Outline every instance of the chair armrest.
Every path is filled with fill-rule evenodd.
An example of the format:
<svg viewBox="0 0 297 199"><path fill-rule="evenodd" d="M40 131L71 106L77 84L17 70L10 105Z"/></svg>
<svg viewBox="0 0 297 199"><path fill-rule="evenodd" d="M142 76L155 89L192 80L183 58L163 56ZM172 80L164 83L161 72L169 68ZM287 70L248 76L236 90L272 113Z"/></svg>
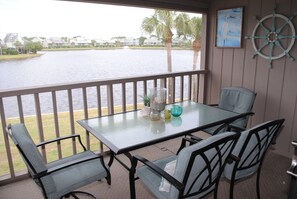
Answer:
<svg viewBox="0 0 297 199"><path fill-rule="evenodd" d="M227 162L228 164L232 164L234 162L232 161L239 162L240 160L241 159L237 156L231 153L229 157L229 160Z"/></svg>
<svg viewBox="0 0 297 199"><path fill-rule="evenodd" d="M185 140L193 144L203 140L203 139L194 135L188 135L191 137Z"/></svg>
<svg viewBox="0 0 297 199"><path fill-rule="evenodd" d="M235 131L236 132L241 132L245 130L246 130L246 128L240 127L236 125L232 124L229 124L228 128L231 132L233 128Z"/></svg>
<svg viewBox="0 0 297 199"><path fill-rule="evenodd" d="M76 134L72 135L61 137L46 141L38 143L38 144L35 145L38 147L43 146L47 144L54 143L52 142L57 142L68 139L72 138L76 138L76 136L79 140L79 144L80 143L84 150L85 152L86 150L86 149L84 145L82 144L80 135L79 134Z"/></svg>
<svg viewBox="0 0 297 199"><path fill-rule="evenodd" d="M162 169L156 165L152 162L138 155L132 157L136 163L137 160L141 162L145 165L152 169L153 170L158 174L164 178L170 183L174 186L179 190L182 190L184 187L184 185L176 179L170 175Z"/></svg>
<svg viewBox="0 0 297 199"><path fill-rule="evenodd" d="M78 159L78 160L69 161L63 164L59 165L56 166L51 168L46 171L39 173L36 174L31 177L36 178L40 178L50 174L58 171L72 166L78 164L89 161L96 159L103 159L103 156L94 154L96 155L92 156L90 156Z"/></svg>
<svg viewBox="0 0 297 199"><path fill-rule="evenodd" d="M203 139L193 135L189 135L189 137L183 137L182 140L181 144L178 150L177 149L177 154L179 154L179 153L182 149L186 147L186 142L187 142L191 143L189 144L192 145L202 140Z"/></svg>
<svg viewBox="0 0 297 199"><path fill-rule="evenodd" d="M222 129L227 128L229 130L233 127L237 129L240 131L238 132L242 132L239 129L241 128L231 124L234 122L235 122L235 121L251 115L254 115L254 112L245 112L247 113L242 113L237 116L236 119L231 120L233 121L229 121L219 126L213 133L213 135L215 135L221 131ZM243 130L245 130L244 128Z"/></svg>

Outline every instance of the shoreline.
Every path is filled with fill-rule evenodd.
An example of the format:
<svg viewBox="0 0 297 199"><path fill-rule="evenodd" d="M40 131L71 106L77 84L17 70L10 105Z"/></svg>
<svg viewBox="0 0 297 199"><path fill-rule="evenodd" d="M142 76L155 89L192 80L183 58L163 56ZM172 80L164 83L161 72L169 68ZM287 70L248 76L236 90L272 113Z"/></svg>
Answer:
<svg viewBox="0 0 297 199"><path fill-rule="evenodd" d="M18 55L1 55L0 58L0 62L3 61L9 61L20 60L32 58L39 57L43 55L44 54L20 54Z"/></svg>
<svg viewBox="0 0 297 199"><path fill-rule="evenodd" d="M90 47L72 48L46 48L41 50L44 51L71 51L88 50L115 50L119 49L130 50L128 49L132 50L134 49L141 50L160 50L165 49L166 51L166 47L162 46L154 47L147 47L129 46L124 46L122 47ZM179 47L172 47L172 50L193 50L192 48L188 48L184 47L185 48Z"/></svg>
<svg viewBox="0 0 297 199"><path fill-rule="evenodd" d="M99 48L101 47L93 48L95 47L77 48L59 48L43 49L40 51L37 52L47 52L56 51L76 51L95 50L117 50L121 49L126 50L166 50L166 47L138 47L132 46L127 48L126 46L122 47L107 47ZM0 55L0 62L3 61L11 61L20 60L38 57L42 56L45 53L38 53L36 54L29 54L9 55ZM194 49L190 48L172 47L172 50L192 50Z"/></svg>

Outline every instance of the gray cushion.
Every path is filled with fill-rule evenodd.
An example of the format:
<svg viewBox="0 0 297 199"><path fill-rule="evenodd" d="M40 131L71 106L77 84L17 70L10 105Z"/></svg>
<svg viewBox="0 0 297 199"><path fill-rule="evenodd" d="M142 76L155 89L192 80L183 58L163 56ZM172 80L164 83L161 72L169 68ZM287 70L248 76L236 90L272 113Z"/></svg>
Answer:
<svg viewBox="0 0 297 199"><path fill-rule="evenodd" d="M228 88L223 88L221 91L218 107L222 109L238 113L243 113L250 112L253 106L255 100L256 94L248 89L240 87L226 87ZM239 119L232 123L234 125L243 128L245 128L247 124L248 118L241 118L243 119ZM216 127L209 128L204 130L206 132L210 134L214 134L212 133L220 126L216 126ZM227 130L226 129L223 129L219 132L223 132Z"/></svg>
<svg viewBox="0 0 297 199"><path fill-rule="evenodd" d="M18 144L21 149L36 172L37 173L39 173L47 170L46 164L45 163L40 153L28 132L28 131L24 124L16 124L11 126L12 133L14 141ZM42 182L47 189L48 191L52 192L56 191L56 188L53 181L50 177L43 177ZM29 171L33 176L35 173L30 167L28 162L24 159ZM39 183L37 180L35 182Z"/></svg>
<svg viewBox="0 0 297 199"><path fill-rule="evenodd" d="M45 176L40 179L44 187L45 193L48 199L55 199L60 197L70 192L88 184L103 178L107 176L107 173L101 162L99 158L81 163L68 167L62 169ZM46 164L45 163L40 153L32 139L29 134L24 124L16 124L11 127L12 131L12 135L15 143L18 144L21 149L28 160L26 163L28 167L30 172L34 174L33 170L34 170L38 173L51 169L57 166L66 164L72 161L78 161L85 158L90 157L90 158L98 156L91 151L85 151L75 155L71 156ZM33 169L30 169L28 162L32 165Z"/></svg>
<svg viewBox="0 0 297 199"><path fill-rule="evenodd" d="M45 163L35 144L29 134L24 124L14 124L16 125L12 125L11 129L12 129L13 136L15 140L22 150L37 173L48 170L47 169ZM26 164L28 165L27 161Z"/></svg>
<svg viewBox="0 0 297 199"><path fill-rule="evenodd" d="M163 169L167 163L177 158L177 163L175 171L173 175L178 181L183 182L186 170L189 163L190 157L192 153L221 139L227 136L235 134L230 132L226 132L226 133L213 136L209 138L203 140L191 146L185 148L181 150L178 156L172 156L161 159L153 162L158 166ZM150 190L159 198L169 198L171 199L178 198L178 190L172 186L169 193L159 191L159 186L161 181L161 177L152 170L146 166L141 166L143 167L138 168L136 172L137 175ZM202 185L207 177L210 174L206 171L207 170L203 171L206 166L205 162L201 156L197 155L194 162L186 187L185 191L189 191L189 186L197 176L198 173L202 172L202 174L199 178L194 184L194 189L197 188L199 189L202 186L204 187L208 185L208 183ZM208 159L212 159L215 154L217 154L217 150L213 148L205 152ZM216 159L209 166L215 167L214 171L211 175L214 177L217 176L219 171L218 166L215 166ZM204 191L203 193L190 198L198 198L206 193ZM223 163L225 159L229 153L224 154ZM215 187L213 186L211 189ZM230 146L229 151L230 151Z"/></svg>
<svg viewBox="0 0 297 199"><path fill-rule="evenodd" d="M170 198L170 196L168 192L165 192L159 191L159 187L162 179L162 177L146 166L142 166L136 170L136 174L149 189L154 193L157 198L162 199ZM166 164L176 159L178 157L174 155L155 161L154 160L154 164L155 164L162 169L164 169Z"/></svg>
<svg viewBox="0 0 297 199"><path fill-rule="evenodd" d="M49 175L53 180L56 188L56 192L47 192L48 198L57 198L66 194L74 190L84 186L90 183L94 182L107 176L107 173L101 163L99 159L94 159L96 160L89 161L72 166L53 173ZM48 164L47 166L49 169L57 165L62 165L65 163L76 160L79 160L86 157L96 157L97 155L90 151L86 151L60 160L58 160Z"/></svg>
<svg viewBox="0 0 297 199"><path fill-rule="evenodd" d="M252 162L252 163L256 161L258 159L255 159L255 155L257 155L259 151L259 148L255 147L258 142L256 137L254 133L252 137L251 137L245 149L242 149L243 146L247 139L248 134L249 135L250 131L268 123L270 122L266 122L264 123L256 126L248 130L242 132L240 137L237 143L232 152L236 157L240 154L241 150L244 150L243 155L242 153L241 159L238 165L242 165L242 167L246 166ZM260 162L254 166L243 170L239 170L236 172L235 179L236 180L249 176L255 173L259 167ZM232 171L234 166L234 162L231 164L226 164L223 175L228 179L230 180L232 175ZM266 133L266 132L267 131L263 130L259 132L260 137L260 141ZM261 157L267 148L265 147L264 146L260 152ZM272 137L269 138L272 139ZM242 161L245 160L245 162ZM249 153L252 152L251 154Z"/></svg>
<svg viewBox="0 0 297 199"><path fill-rule="evenodd" d="M227 110L238 113L243 113L250 112L253 106L256 95L256 94L248 89L240 87L230 87L228 88L224 88L222 89L218 107ZM241 127L245 127L248 120L244 119L243 120L239 120L234 122L236 124L240 126Z"/></svg>

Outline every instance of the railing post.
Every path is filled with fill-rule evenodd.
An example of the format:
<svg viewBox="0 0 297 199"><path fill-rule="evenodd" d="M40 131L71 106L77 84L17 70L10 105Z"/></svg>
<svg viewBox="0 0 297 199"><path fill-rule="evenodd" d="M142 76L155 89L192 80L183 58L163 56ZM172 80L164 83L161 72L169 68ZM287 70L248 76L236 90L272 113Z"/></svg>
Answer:
<svg viewBox="0 0 297 199"><path fill-rule="evenodd" d="M72 135L75 134L74 118L73 104L72 91L71 89L68 89L68 97L69 109L70 125L71 133ZM72 142L73 150L73 154L76 154L77 152L75 139L73 139Z"/></svg>
<svg viewBox="0 0 297 199"><path fill-rule="evenodd" d="M113 86L112 84L108 84L107 87L107 100L108 114L110 115L114 114L114 110L113 95Z"/></svg>
<svg viewBox="0 0 297 199"><path fill-rule="evenodd" d="M11 178L14 178L15 176L14 168L12 158L11 150L9 142L7 132L6 134L6 129L5 129L7 125L6 123L6 119L4 109L3 100L0 96L0 112L2 128L4 140L6 151L8 162Z"/></svg>
<svg viewBox="0 0 297 199"><path fill-rule="evenodd" d="M39 95L40 94L36 93L34 95L35 104L36 116L38 129L39 137L39 141L42 142L44 141L44 136L42 120L41 110L40 103ZM45 146L42 146L41 149L44 161L47 162Z"/></svg>

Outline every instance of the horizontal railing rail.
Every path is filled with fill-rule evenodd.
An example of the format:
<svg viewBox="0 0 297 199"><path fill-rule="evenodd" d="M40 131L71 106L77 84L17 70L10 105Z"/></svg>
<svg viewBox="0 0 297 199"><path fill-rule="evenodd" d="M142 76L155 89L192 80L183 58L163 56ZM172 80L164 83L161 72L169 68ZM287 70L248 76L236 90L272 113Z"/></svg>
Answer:
<svg viewBox="0 0 297 199"><path fill-rule="evenodd" d="M76 124L76 120L92 117L96 117L114 113L140 109L142 106L140 95L144 95L148 94L150 88L157 87L163 87L168 89L167 93L168 103L173 103L177 101L191 100L203 102L204 94L204 81L207 70L197 70L193 71L179 72L123 78L98 80L83 82L16 89L6 90L0 90L0 108L1 126L3 134L0 138L0 150L1 154L0 167L5 168L0 175L0 185L15 181L24 177L24 171L25 167L16 149L9 140L5 132L5 129L9 123L25 123L32 137L35 142L42 142L46 140L71 134L83 134L85 144L87 148L93 150L104 151L103 145L80 126ZM77 153L79 150L74 140L70 143L63 144L59 143L49 148L42 147L41 150L45 162L50 162L53 158L51 153L58 158ZM67 147L66 151L63 147Z"/></svg>

